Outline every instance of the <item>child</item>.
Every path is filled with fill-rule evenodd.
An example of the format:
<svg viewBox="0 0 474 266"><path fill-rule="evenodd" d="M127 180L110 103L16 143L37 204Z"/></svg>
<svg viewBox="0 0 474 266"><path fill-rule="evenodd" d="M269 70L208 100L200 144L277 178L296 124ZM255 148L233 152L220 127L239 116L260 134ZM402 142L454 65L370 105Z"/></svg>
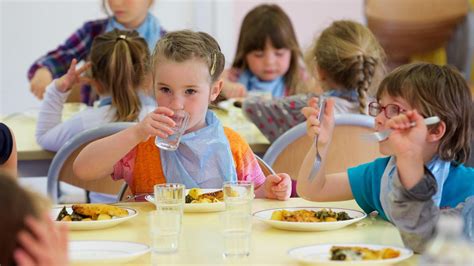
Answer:
<svg viewBox="0 0 474 266"><path fill-rule="evenodd" d="M0 200L2 203L2 211L0 214L0 225L2 232L0 239L0 265L67 265L68 261L68 229L63 225L55 225L49 217L49 211L47 207L46 200L32 193L21 188L12 176L8 175L4 172L0 172Z"/></svg>
<svg viewBox="0 0 474 266"><path fill-rule="evenodd" d="M277 5L273 5L264 4L256 7L247 14L244 19L242 24L235 57L232 65L232 69L228 71L222 92L224 97L228 98L245 97L247 93L252 91L268 93L277 98L294 94L299 90L304 88L304 80L305 73L302 62L302 56L294 30L290 20L286 13Z"/></svg>
<svg viewBox="0 0 474 266"><path fill-rule="evenodd" d="M397 224L397 216L392 216L396 210L392 208L393 179L399 178L402 185L408 190L414 188L420 178L428 173L434 176L438 188L436 193L431 198L438 208L453 208L474 194L474 169L462 165L469 157L471 135L470 116L471 97L469 88L461 75L449 67L430 64L411 64L397 68L383 80L377 93L377 102L369 103L369 114L375 116L376 131L389 129L393 130L387 139L379 143L380 153L391 156L378 159L373 162L350 168L346 172L326 176L324 168L334 126L334 101L328 99L322 122L315 118L319 111L316 107L317 98L310 100L309 105L302 110L307 119L308 135L319 135L318 149L322 159L321 167L316 176L309 176L316 152L313 146L306 157L298 177L297 190L302 197L317 201L333 201L354 199L365 212L377 211L381 217ZM441 120L438 124L427 127L422 118L437 116ZM408 219L422 215L418 210Z"/></svg>
<svg viewBox="0 0 474 266"><path fill-rule="evenodd" d="M4 124L0 122L0 170L4 170L13 176L17 176L17 157L16 144L14 136L10 129Z"/></svg>
<svg viewBox="0 0 474 266"><path fill-rule="evenodd" d="M215 188L222 187L223 181L234 180L246 180L254 182L256 196L286 200L291 193L291 182L287 174L264 176L248 144L235 132L228 128L223 128L215 114L208 110L208 106L220 93L222 85L220 78L224 65L224 57L217 42L209 34L184 30L166 34L157 44L153 57L154 85L158 107L143 120L136 125L111 136L95 141L84 148L75 160L73 168L76 175L85 180L92 180L112 174L114 179L125 179L134 195L153 193L153 185L160 183L183 183L187 187ZM190 114L187 128L176 151L159 150L154 144L155 136L166 138L173 133L174 122L169 116L173 116L173 110L184 110Z"/></svg>
<svg viewBox="0 0 474 266"><path fill-rule="evenodd" d="M154 0L129 1L115 0L102 0L102 5L107 14L107 3L113 15L105 19L96 20L87 22L78 30L69 37L64 44L35 61L28 71L28 78L30 81L31 91L37 98L42 99L47 85L51 83L53 79L58 78L66 73L70 62L76 58L79 62L88 58L93 40L97 36L115 29L124 30L136 30L141 37L145 39L151 52L157 41L165 32L161 26L157 18L148 11ZM81 101L91 105L96 98L90 95L91 91L90 87L86 86L81 89Z"/></svg>
<svg viewBox="0 0 474 266"><path fill-rule="evenodd" d="M154 100L144 94L142 89L147 75L149 75L148 66L149 56L146 42L133 31L126 31L114 30L96 37L92 44L90 55L90 62L76 70L76 60L74 59L67 73L50 84L47 89L40 109L36 131L36 136L38 144L45 149L53 151L58 151L64 143L79 133L87 129L99 126L105 123L120 121L137 121L142 119L155 108ZM61 124L61 111L73 85L85 80L80 76L91 65L92 80L85 81L93 83L101 98L97 108L89 107L85 110L78 113L70 119Z"/></svg>
<svg viewBox="0 0 474 266"><path fill-rule="evenodd" d="M385 59L384 52L375 38L368 28L356 22L343 20L333 22L329 27L325 29L315 41L307 55L307 60L320 82L324 91L323 97L335 97L335 113L360 113L365 114L370 91L377 86L384 73L384 63ZM271 142L275 140L286 131L305 120L300 110L305 106L308 99L315 96L314 92L307 94L299 94L282 99L270 100L255 98L246 98L243 104L243 110L245 114Z"/></svg>

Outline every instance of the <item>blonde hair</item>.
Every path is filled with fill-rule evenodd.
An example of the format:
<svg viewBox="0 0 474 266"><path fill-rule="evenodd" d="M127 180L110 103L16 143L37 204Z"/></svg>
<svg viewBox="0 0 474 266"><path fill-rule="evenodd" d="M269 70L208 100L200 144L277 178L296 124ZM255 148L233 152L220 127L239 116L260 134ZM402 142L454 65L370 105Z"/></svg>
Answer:
<svg viewBox="0 0 474 266"><path fill-rule="evenodd" d="M97 36L93 41L90 55L92 78L99 83L102 89L111 94L112 98L112 106L117 109L114 121L136 121L140 112L141 104L137 92L140 86L142 86L148 71L149 52L148 47L144 39L140 37L136 31L123 31L115 29L113 31Z"/></svg>
<svg viewBox="0 0 474 266"><path fill-rule="evenodd" d="M315 41L307 57L307 61L313 64L313 71L315 62L318 67L326 72L331 81L343 86L343 89L350 90L354 89L357 91L359 100L359 110L362 114L366 113L367 99L370 92L376 88L378 83L385 72L384 61L385 63L385 54L375 37L368 28L356 22L346 20L334 21L328 28L327 27Z"/></svg>
<svg viewBox="0 0 474 266"><path fill-rule="evenodd" d="M446 124L446 131L440 142L438 149L438 154L441 159L448 161L454 161L458 163L463 163L467 161L470 153L472 104L471 97L471 93L468 85L462 75L455 69L449 66L439 66L434 64L424 63L413 63L415 64L404 65L397 68L386 77L381 83L377 95L378 100L385 94L394 97L399 97L404 99L424 117L437 116Z"/></svg>
<svg viewBox="0 0 474 266"><path fill-rule="evenodd" d="M221 51L220 46L214 38L208 34L203 32L196 32L189 30L182 30L180 31L168 32L156 44L152 58L152 69L155 69L157 64L163 59L171 60L175 62L182 62L193 59L202 60L208 67L210 78L210 82L213 83L219 79L223 71L225 62L225 58Z"/></svg>
<svg viewBox="0 0 474 266"><path fill-rule="evenodd" d="M293 96L300 88L304 91L304 85L302 81L301 69L305 67L302 65L303 55L300 48L290 19L286 13L277 5L273 4L262 4L251 10L245 17L242 23L239 36L236 53L232 67L244 70L249 69L246 60L246 55L251 52L257 50L264 50L267 39L271 41L272 45L277 49L285 48L291 50L291 56L289 69L285 75L285 86L289 89L288 94Z"/></svg>

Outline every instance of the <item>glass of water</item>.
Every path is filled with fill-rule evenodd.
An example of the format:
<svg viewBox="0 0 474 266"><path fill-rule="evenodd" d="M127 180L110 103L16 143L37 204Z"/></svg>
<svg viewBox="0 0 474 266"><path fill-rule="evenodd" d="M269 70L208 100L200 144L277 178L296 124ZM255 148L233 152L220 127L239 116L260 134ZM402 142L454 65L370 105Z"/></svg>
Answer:
<svg viewBox="0 0 474 266"><path fill-rule="evenodd" d="M187 128L188 123L189 119L189 115L186 111L179 109L181 110L173 110L174 114L170 117L177 125L171 129L175 132L166 138L162 138L157 136L155 138L155 144L158 148L172 151L177 149L179 145L181 137Z"/></svg>
<svg viewBox="0 0 474 266"><path fill-rule="evenodd" d="M253 182L247 181L227 181L229 182L224 182L223 186L224 198L225 203L227 212L237 212L250 215L251 213L251 204L254 197L254 189Z"/></svg>
<svg viewBox="0 0 474 266"><path fill-rule="evenodd" d="M225 211L221 216L222 233L224 244L224 250L223 255L227 258L247 257L250 253L251 225L251 215L239 212L229 212Z"/></svg>
<svg viewBox="0 0 474 266"><path fill-rule="evenodd" d="M166 183L168 184L159 184L154 186L155 205L157 210L150 213L150 230L152 238L152 246L153 252L160 253L169 253L177 251L179 244L184 204L185 200L185 186L182 184Z"/></svg>

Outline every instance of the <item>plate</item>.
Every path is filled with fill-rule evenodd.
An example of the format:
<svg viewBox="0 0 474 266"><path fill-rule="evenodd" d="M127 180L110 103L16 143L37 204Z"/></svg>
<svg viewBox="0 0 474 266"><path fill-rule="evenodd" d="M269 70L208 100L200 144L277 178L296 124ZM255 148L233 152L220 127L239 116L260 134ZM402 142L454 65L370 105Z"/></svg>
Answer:
<svg viewBox="0 0 474 266"><path fill-rule="evenodd" d="M193 212L197 213L202 212L217 212L224 211L225 209L225 203L223 202L216 202L214 203L192 203L184 204L184 212L193 213ZM154 204L155 203L153 195L149 194L150 195L145 196L145 200ZM222 189L200 189L202 193L208 193L217 191ZM190 189L186 189L186 195L188 195Z"/></svg>
<svg viewBox="0 0 474 266"><path fill-rule="evenodd" d="M325 265L345 265L349 264L354 265L388 265L396 263L407 259L413 255L413 251L405 248L390 246L382 245L360 244L350 243L352 244L337 243L339 244L325 244L304 246L295 248L288 251L288 255L302 263L318 264ZM392 259L359 261L334 261L330 260L330 250L332 246L353 246L364 247L377 250L384 248L391 248L400 251L400 256Z"/></svg>
<svg viewBox="0 0 474 266"><path fill-rule="evenodd" d="M149 246L141 243L122 241L83 240L78 241L69 241L69 255L72 262L77 263L90 263L94 262L121 263L127 262L149 252L150 248Z"/></svg>
<svg viewBox="0 0 474 266"><path fill-rule="evenodd" d="M78 221L70 221L66 222L56 221L58 223L63 223L67 224L70 230L90 230L101 229L115 226L119 224L135 217L139 214L135 209L119 206L128 211L128 216L122 217L113 218L108 220ZM52 209L51 213L51 217L55 220L63 207L56 207ZM68 213L72 213L72 209L69 205L66 209Z"/></svg>
<svg viewBox="0 0 474 266"><path fill-rule="evenodd" d="M280 208L268 209L255 212L253 216L276 228L285 230L298 231L321 231L334 230L339 229L359 221L365 218L366 214L361 211L349 209L328 207L290 207L288 208ZM272 211L283 210L293 211L298 210L308 210L319 211L323 209L330 209L337 212L345 211L352 219L343 221L327 222L289 222L283 221L271 220Z"/></svg>

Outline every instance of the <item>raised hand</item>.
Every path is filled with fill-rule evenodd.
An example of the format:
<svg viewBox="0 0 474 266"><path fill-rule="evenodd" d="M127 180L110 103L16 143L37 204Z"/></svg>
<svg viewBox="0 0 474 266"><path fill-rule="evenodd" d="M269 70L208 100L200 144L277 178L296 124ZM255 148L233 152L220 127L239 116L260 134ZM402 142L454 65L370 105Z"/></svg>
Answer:
<svg viewBox="0 0 474 266"><path fill-rule="evenodd" d="M91 83L91 79L86 77L81 76L85 71L91 67L91 63L89 62L85 64L78 69L76 69L77 61L76 59L73 59L69 68L66 74L65 74L60 78L56 81L56 86L59 91L64 92L65 92L71 89L71 88L74 84L78 84Z"/></svg>
<svg viewBox="0 0 474 266"><path fill-rule="evenodd" d="M319 135L318 141L325 144L329 142L332 137L332 135L334 128L334 100L330 98L326 100L326 107L324 111L322 121L317 120L320 112L318 105L319 99L315 97L308 100L308 106L302 109L302 114L306 117L307 133L312 138Z"/></svg>
<svg viewBox="0 0 474 266"><path fill-rule="evenodd" d="M176 124L171 117L174 113L171 109L164 107L158 107L152 112L147 115L137 126L139 137L141 141L145 141L151 136L158 136L162 138L166 138L170 135L174 133L172 127L176 127Z"/></svg>

